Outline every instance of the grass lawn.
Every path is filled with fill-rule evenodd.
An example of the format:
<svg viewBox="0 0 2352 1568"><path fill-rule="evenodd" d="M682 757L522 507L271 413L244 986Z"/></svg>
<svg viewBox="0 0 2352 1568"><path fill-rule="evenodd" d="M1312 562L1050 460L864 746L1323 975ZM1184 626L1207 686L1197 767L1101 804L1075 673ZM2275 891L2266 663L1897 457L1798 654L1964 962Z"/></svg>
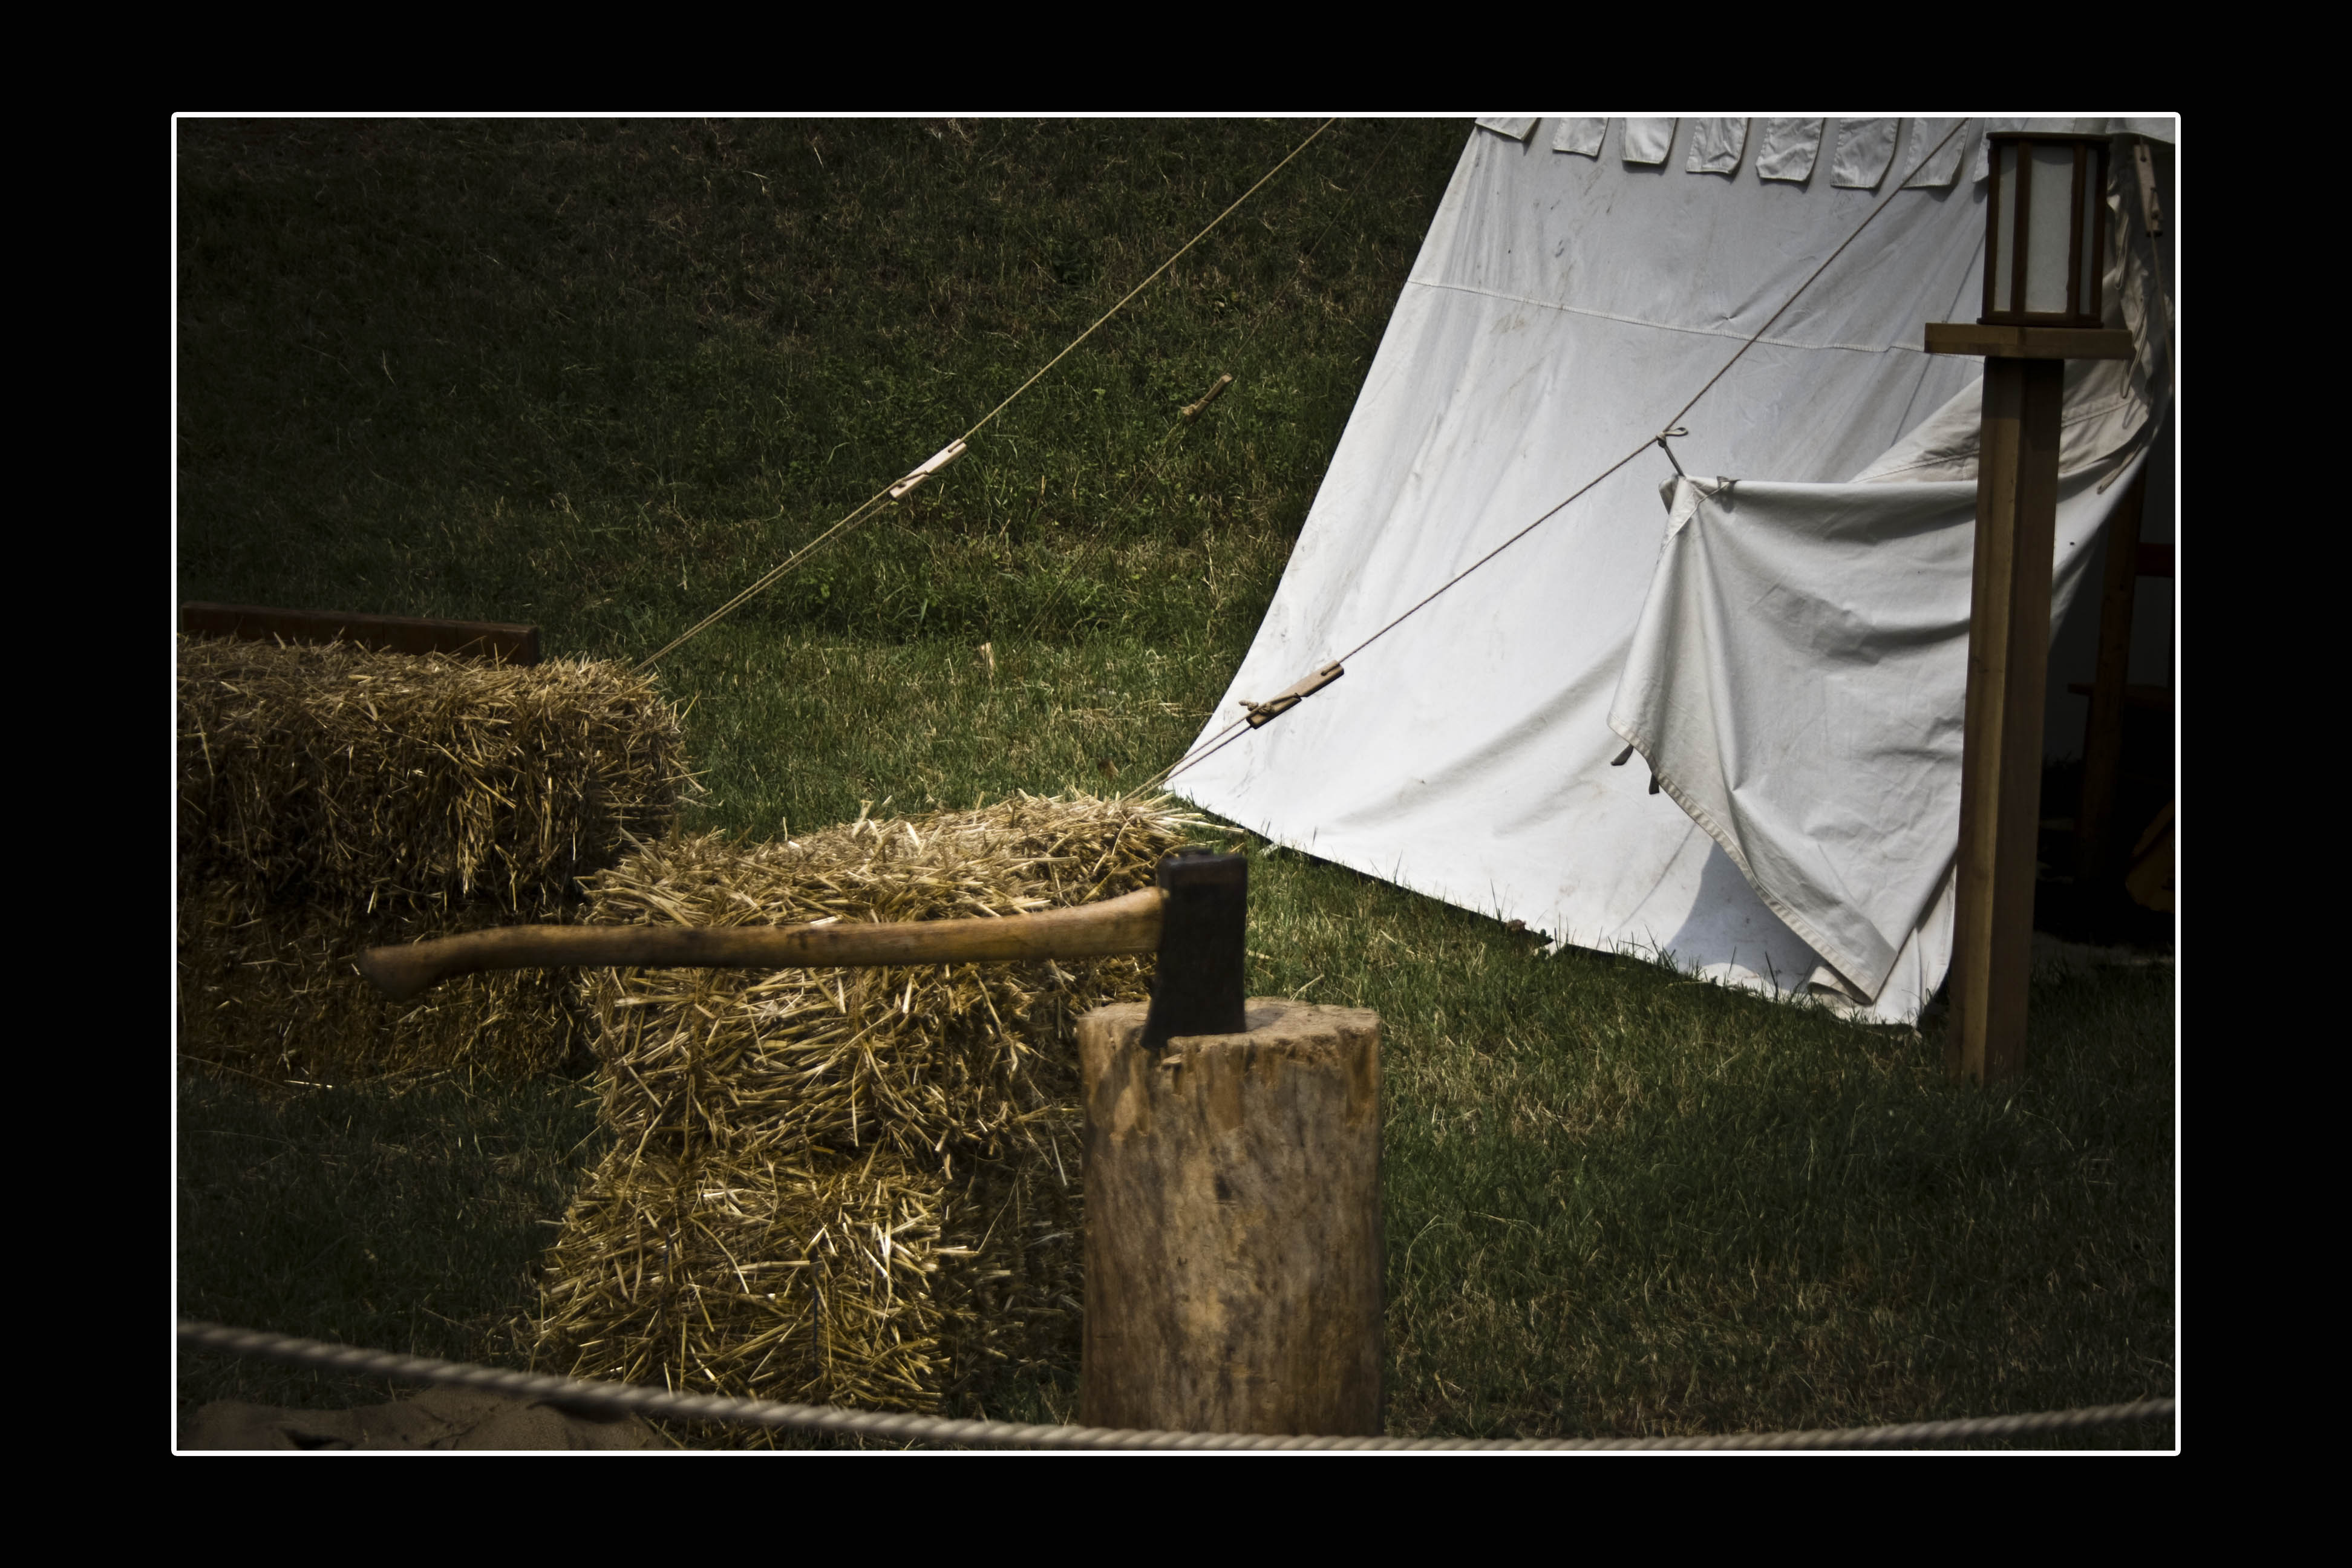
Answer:
<svg viewBox="0 0 2352 1568"><path fill-rule="evenodd" d="M277 122L179 124L178 590L182 598L536 622L552 655L641 658L973 422L1307 135L1300 122ZM2036 991L2030 1076L1994 1094L1946 1084L1937 1031L1864 1029L1597 953L1546 956L1490 920L1254 843L1251 989L1378 1008L1386 1023L1391 1430L1416 1435L1633 1435L1915 1420L2126 1400L2174 1389L2174 1015L2170 968L2106 971ZM1468 126L1343 122L995 423L943 474L662 665L710 792L690 823L745 836L1025 790L1124 790L1179 755L1250 644ZM177 1075L179 1308L183 1314L427 1353L510 1362L537 1254L598 1147L583 1084L275 1087ZM249 1362L184 1357L178 1399L345 1405L388 1392ZM989 1414L1059 1419L1076 1408L1074 1370L995 1394ZM2095 1433L2094 1446L2170 1446L2169 1426ZM1192 425L1176 414L1225 373L1235 384Z"/></svg>

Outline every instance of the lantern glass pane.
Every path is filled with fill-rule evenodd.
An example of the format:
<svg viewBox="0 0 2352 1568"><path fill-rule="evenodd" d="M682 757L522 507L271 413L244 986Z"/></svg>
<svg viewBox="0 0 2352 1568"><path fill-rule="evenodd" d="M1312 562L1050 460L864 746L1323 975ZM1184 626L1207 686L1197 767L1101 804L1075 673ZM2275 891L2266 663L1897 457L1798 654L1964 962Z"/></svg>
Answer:
<svg viewBox="0 0 2352 1568"><path fill-rule="evenodd" d="M2064 314L2068 306L2068 286L2074 224L2074 147L2069 144L2032 143L2030 211L2025 215L2027 252L2025 310L2032 314Z"/></svg>
<svg viewBox="0 0 2352 1568"><path fill-rule="evenodd" d="M2082 276L2078 299L2084 317L2096 318L2105 257L2098 253L2095 242L2099 233L2099 209L2105 200L2105 181L2103 177L2105 161L2099 149L2086 149L2085 155L2083 208L2079 219L2082 240Z"/></svg>
<svg viewBox="0 0 2352 1568"><path fill-rule="evenodd" d="M1996 253L1990 258L1993 286L1993 309L2005 313L2018 309L2013 297L2013 249L2017 229L2017 146L2013 143L2000 143L1995 148L1999 161L1996 191L2000 208L1997 216L1995 238Z"/></svg>

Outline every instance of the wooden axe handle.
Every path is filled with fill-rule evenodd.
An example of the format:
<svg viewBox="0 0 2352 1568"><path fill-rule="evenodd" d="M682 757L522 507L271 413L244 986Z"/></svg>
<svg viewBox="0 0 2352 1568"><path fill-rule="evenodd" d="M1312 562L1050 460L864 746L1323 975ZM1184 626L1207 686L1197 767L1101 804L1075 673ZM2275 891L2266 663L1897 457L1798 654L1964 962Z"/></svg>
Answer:
<svg viewBox="0 0 2352 1568"><path fill-rule="evenodd" d="M583 926L522 925L366 951L357 959L360 971L380 992L394 1000L406 1000L445 978L484 971L537 967L726 967L767 969L837 967L1082 958L1158 951L1166 892L1155 887L1103 902L1022 916L888 923L848 923L788 927Z"/></svg>

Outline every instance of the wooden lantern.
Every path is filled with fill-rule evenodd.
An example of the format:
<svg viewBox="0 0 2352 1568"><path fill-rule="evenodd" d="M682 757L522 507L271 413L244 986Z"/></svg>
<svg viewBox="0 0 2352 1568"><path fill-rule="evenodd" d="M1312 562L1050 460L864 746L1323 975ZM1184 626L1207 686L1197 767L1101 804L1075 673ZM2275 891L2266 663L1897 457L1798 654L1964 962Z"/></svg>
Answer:
<svg viewBox="0 0 2352 1568"><path fill-rule="evenodd" d="M2105 194L2109 150L2105 137L2033 133L1991 134L1987 216L1987 256L1982 324L2095 329L2103 323L2101 288L2107 240Z"/></svg>

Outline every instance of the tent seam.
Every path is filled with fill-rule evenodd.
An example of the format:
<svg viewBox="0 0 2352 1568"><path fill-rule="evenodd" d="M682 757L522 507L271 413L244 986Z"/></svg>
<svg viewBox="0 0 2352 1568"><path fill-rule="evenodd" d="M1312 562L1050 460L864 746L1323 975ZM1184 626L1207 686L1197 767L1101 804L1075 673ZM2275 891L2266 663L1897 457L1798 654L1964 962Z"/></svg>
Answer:
<svg viewBox="0 0 2352 1568"><path fill-rule="evenodd" d="M1459 292L1518 303L1555 311L1685 334L1751 342L1747 335L1737 331L1675 324L1582 308L1457 283L1411 279L1407 286ZM1806 351L1870 353L1902 353L1927 358L1924 347L1916 348L1898 342L1876 345L1839 342L1808 343L1782 338L1758 336L1751 341L1764 345Z"/></svg>
<svg viewBox="0 0 2352 1568"><path fill-rule="evenodd" d="M2119 454L2127 458L2135 453L2155 423L2150 403L2129 394L2122 394L2106 402L2061 417L2061 430L2106 418L2117 412L2137 408L2145 416L2116 447L2062 472L2061 479L2074 478L2110 464ZM1897 482L1894 477L1920 469L1951 466L1951 458L1924 457L1865 480L1851 480L1846 482L1874 484Z"/></svg>

